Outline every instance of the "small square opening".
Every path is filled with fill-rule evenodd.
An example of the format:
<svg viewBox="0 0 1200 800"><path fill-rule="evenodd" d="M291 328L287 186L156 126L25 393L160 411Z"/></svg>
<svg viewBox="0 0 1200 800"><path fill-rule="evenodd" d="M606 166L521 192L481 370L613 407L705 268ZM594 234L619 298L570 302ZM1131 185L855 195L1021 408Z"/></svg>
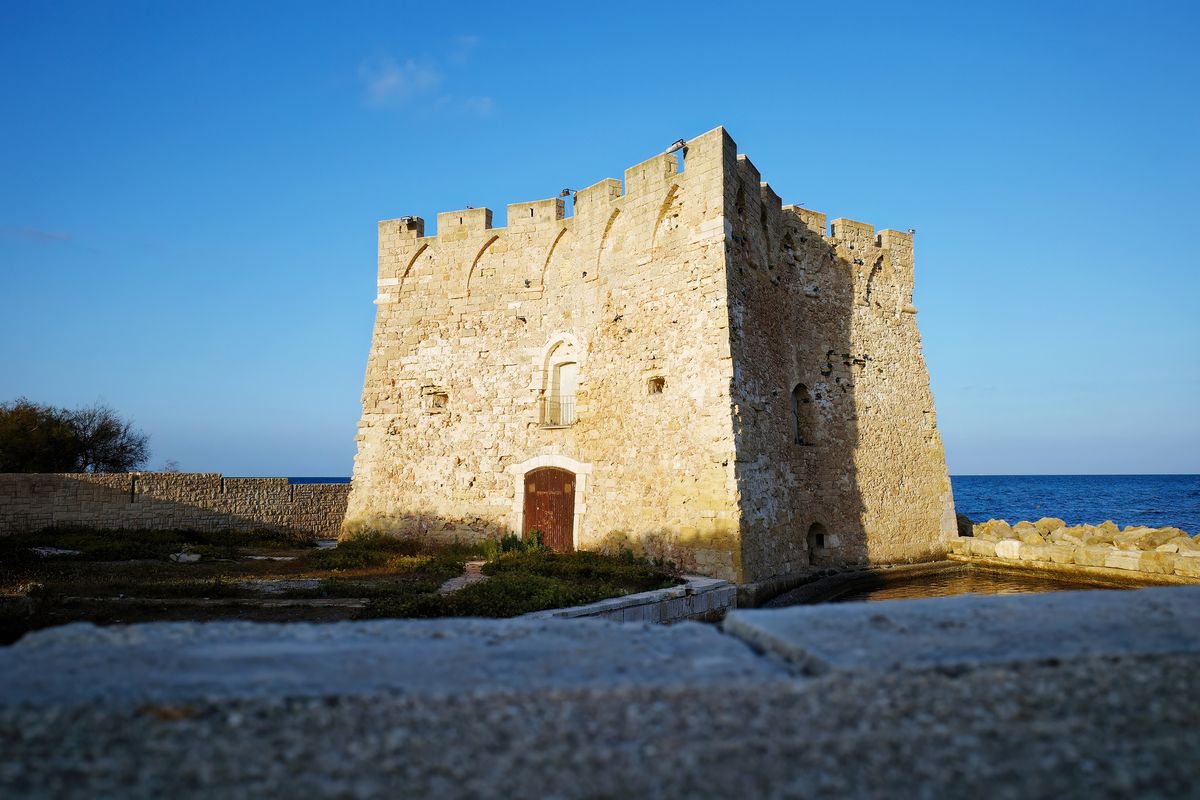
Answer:
<svg viewBox="0 0 1200 800"><path fill-rule="evenodd" d="M424 410L430 413L437 413L445 411L448 407L449 397L448 393L444 390L428 387L422 391L422 402Z"/></svg>

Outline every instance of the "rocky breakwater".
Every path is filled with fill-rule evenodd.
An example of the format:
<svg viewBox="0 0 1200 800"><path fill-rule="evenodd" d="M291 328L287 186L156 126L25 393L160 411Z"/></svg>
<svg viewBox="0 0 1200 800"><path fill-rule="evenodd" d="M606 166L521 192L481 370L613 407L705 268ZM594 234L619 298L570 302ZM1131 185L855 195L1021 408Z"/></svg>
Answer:
<svg viewBox="0 0 1200 800"><path fill-rule="evenodd" d="M1004 519L972 524L969 536L957 536L948 543L951 555L965 560L992 559L1029 564L1056 565L1122 570L1158 576L1173 576L1200 582L1200 543L1186 532L1176 527L1153 528L1141 526L1128 526L1122 529L1110 520L1097 525L1068 525L1060 518L1043 518L1035 522L1023 521L1011 526Z"/></svg>

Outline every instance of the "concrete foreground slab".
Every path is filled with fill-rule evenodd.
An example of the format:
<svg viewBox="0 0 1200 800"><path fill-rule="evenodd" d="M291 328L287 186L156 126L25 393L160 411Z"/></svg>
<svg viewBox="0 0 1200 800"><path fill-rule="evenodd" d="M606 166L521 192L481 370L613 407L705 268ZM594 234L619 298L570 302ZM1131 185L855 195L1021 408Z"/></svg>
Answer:
<svg viewBox="0 0 1200 800"><path fill-rule="evenodd" d="M963 596L879 603L850 603L731 612L724 624L726 632L814 674L828 671L917 669L1006 664L1081 657L1200 653L1200 586L1128 591L1081 591L1023 595Z"/></svg>
<svg viewBox="0 0 1200 800"><path fill-rule="evenodd" d="M819 631L856 616L860 661L822 657L832 666L821 675L803 674L711 626L688 623L666 628L584 620L443 620L293 625L168 623L99 629L81 624L42 632L0 651L0 798L194 798L552 797L559 798L724 797L1054 798L1193 797L1200 782L1194 727L1200 715L1200 654L1192 644L1164 647L1168 626L1187 620L1177 605L1196 605L1195 593L1174 589L1107 593L1121 602L1044 607L1035 596L1017 596L1002 615L981 597L929 601L957 611L948 617L927 606L922 619L936 624L958 616L978 628L999 617L1087 633L1097 624L1124 619L1123 603L1143 614L1143 625L1103 647L1087 648L1064 638L1055 658L982 658L950 670L917 648L881 657L902 636L869 623L874 616L914 625L924 600L870 605L813 607L809 626ZM937 634L945 647L971 629L947 625ZM764 616L746 614L744 630L768 630ZM804 630L795 624L774 639L797 638Z"/></svg>
<svg viewBox="0 0 1200 800"><path fill-rule="evenodd" d="M755 681L783 673L777 665L757 657L747 645L708 626L692 622L664 628L643 625L620 626L597 621L448 619L444 620L387 620L325 624L161 623L100 628L82 623L35 632L0 652L0 705L89 703L104 700L194 699L357 695L383 691L456 694L478 690L592 688L620 686L707 685L735 680Z"/></svg>

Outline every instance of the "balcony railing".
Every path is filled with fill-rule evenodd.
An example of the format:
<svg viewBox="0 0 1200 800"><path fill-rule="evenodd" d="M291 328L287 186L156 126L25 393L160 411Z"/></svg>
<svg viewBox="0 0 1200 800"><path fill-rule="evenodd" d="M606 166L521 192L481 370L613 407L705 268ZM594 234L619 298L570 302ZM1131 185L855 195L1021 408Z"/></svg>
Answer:
<svg viewBox="0 0 1200 800"><path fill-rule="evenodd" d="M562 427L571 425L576 421L575 412L575 396L556 396L539 398L539 426L544 428L555 427Z"/></svg>

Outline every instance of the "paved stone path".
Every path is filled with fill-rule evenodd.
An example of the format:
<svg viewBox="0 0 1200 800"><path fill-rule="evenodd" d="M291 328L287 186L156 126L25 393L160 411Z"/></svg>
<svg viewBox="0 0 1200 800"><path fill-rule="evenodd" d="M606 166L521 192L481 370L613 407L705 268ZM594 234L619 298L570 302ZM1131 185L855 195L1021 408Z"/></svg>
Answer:
<svg viewBox="0 0 1200 800"><path fill-rule="evenodd" d="M448 580L439 587L438 594L445 595L462 589L479 582L487 580L487 576L481 573L481 568L487 561L469 561L465 563L464 574Z"/></svg>

